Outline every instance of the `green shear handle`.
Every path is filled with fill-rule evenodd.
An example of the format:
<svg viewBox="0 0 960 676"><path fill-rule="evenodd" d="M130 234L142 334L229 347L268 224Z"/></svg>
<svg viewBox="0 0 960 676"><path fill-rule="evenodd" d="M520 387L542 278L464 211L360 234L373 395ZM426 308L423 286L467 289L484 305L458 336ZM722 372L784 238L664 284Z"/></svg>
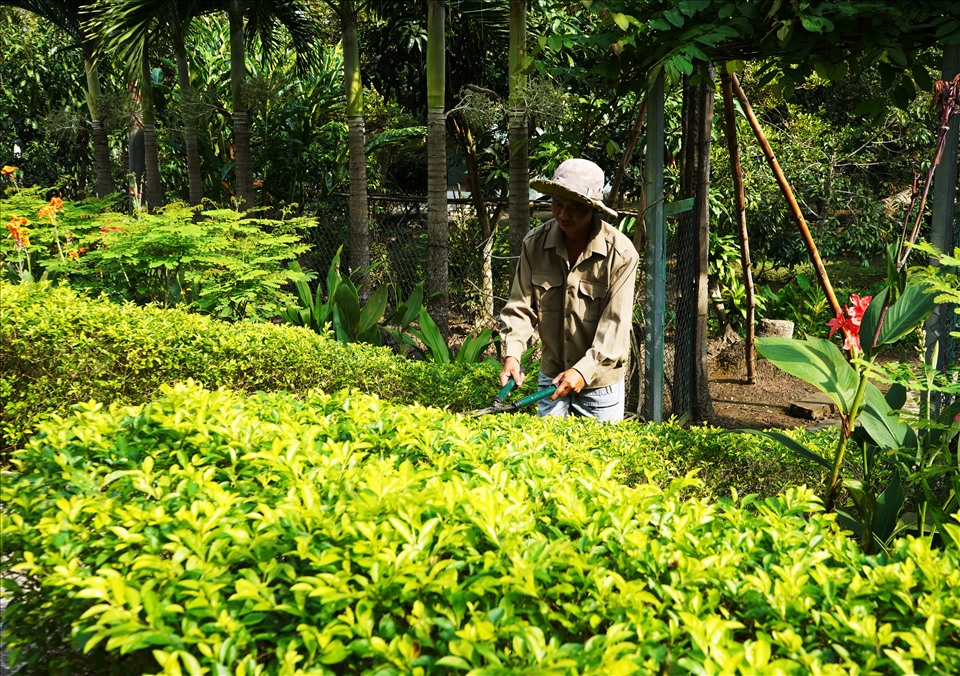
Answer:
<svg viewBox="0 0 960 676"><path fill-rule="evenodd" d="M537 402L550 396L558 389L553 385L526 396L510 404L505 404L503 400L507 397L510 391L514 388L516 384L513 378L510 378L494 399L492 406L474 411L468 415L472 417L493 413L508 412L515 411L530 404Z"/></svg>

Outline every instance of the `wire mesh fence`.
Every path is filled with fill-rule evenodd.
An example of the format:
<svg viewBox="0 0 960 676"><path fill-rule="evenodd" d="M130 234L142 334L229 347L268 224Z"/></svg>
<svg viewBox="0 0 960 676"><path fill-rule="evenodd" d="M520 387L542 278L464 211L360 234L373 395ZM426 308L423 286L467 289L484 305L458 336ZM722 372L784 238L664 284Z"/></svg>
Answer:
<svg viewBox="0 0 960 676"><path fill-rule="evenodd" d="M485 327L496 328L498 315L509 293L510 263L506 215L487 220L497 220L486 234L472 205L466 199L454 199L450 201L448 232L448 266L452 340L456 342L463 332ZM370 239L371 281L374 286L389 284L391 306L406 299L418 284L426 279L427 244L428 240L426 199L418 197L396 196L372 196L370 200ZM340 246L345 250L340 261L348 261L349 235L346 199L329 200L317 217L318 225L308 233L308 241L312 246L311 252L301 259L301 264L323 275Z"/></svg>
<svg viewBox="0 0 960 676"><path fill-rule="evenodd" d="M677 210L667 216L663 274L663 329L657 349L662 349L662 361L654 362L661 371L658 378L651 370L647 355L654 338L645 334L644 315L651 307L651 289L645 288L646 246L637 246L641 256L634 303L633 342L627 380L627 411L641 413L646 382L662 383L662 418L681 417L690 409L696 314L697 270L697 240L691 210ZM485 229L468 199L450 200L449 249L450 346L455 349L465 337L483 328L498 329L498 316L510 292L510 266L507 212L490 203L489 226ZM387 284L390 289L389 313L427 278L427 218L425 198L400 196L377 196L370 198L370 239L371 281L373 286ZM349 237L346 198L329 200L317 215L318 225L306 234L312 249L300 262L323 278L339 247L343 247L342 261L348 261ZM534 222L549 219L549 209L535 203L530 209ZM950 359L955 360L956 341L949 341Z"/></svg>
<svg viewBox="0 0 960 676"><path fill-rule="evenodd" d="M506 213L491 206L491 225L486 232L469 200L451 200L449 227L449 278L451 343L453 348L466 336L482 328L498 328L499 313L509 295L511 266ZM689 408L689 379L695 305L695 242L692 238L693 229L681 219L691 219L690 212L669 218L667 227L666 304L664 333L663 386L664 416L680 415ZM406 196L376 196L371 198L370 242L371 280L374 286L386 284L391 288L389 312L426 279L427 241L426 199ZM318 217L318 226L307 234L312 250L300 262L323 277L339 247L344 247L343 261L348 260L349 238L346 199L330 200ZM642 327L646 293L642 274L638 274L634 315L634 335L627 388L627 411L639 411L643 379L652 375L644 371L645 351ZM532 204L531 211L534 222L541 222L551 216L549 210L538 204Z"/></svg>

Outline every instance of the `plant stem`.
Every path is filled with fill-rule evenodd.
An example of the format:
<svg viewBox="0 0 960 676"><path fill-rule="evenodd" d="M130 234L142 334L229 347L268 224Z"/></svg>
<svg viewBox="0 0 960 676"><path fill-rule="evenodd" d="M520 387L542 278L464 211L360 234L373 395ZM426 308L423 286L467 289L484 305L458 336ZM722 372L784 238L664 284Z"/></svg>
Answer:
<svg viewBox="0 0 960 676"><path fill-rule="evenodd" d="M838 443L824 501L826 511L829 512L833 510L839 490L840 479L839 477L849 438L853 432L859 412L862 408L865 397L868 378L865 370L860 370L858 386L849 416L841 418L842 422L841 438Z"/></svg>

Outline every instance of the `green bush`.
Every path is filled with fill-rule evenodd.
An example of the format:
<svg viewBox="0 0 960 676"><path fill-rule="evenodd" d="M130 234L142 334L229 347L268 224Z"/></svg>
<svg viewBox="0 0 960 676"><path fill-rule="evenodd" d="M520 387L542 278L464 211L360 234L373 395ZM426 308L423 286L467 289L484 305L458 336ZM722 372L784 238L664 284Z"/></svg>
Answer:
<svg viewBox="0 0 960 676"><path fill-rule="evenodd" d="M65 412L75 403L90 400L138 405L152 398L162 384L179 382L191 378L211 388L226 386L244 392L283 390L302 393L316 386L330 392L350 387L393 400L467 410L489 404L496 375L493 367L464 364L430 364L397 358L389 349L362 345L345 345L302 328L248 322L228 323L174 309L114 304L105 299L88 299L68 289L40 284L13 285L0 281L0 446L0 454L21 443L47 411Z"/></svg>
<svg viewBox="0 0 960 676"><path fill-rule="evenodd" d="M43 188L20 190L8 190L4 197L5 217L23 217L29 244L19 247L12 239L0 240L0 262L9 281L40 279L42 275L67 280L74 288L94 294L103 292L118 302L129 301L175 306L227 319L271 319L294 300L285 287L297 276L287 269L287 264L310 247L301 241L303 231L314 223L307 218L268 219L253 210L243 214L229 209L197 210L180 203L171 204L154 213L138 212L135 216L110 210L110 199L89 199L77 202L45 201Z"/></svg>
<svg viewBox="0 0 960 676"><path fill-rule="evenodd" d="M542 428L505 436L485 424L489 418L470 419L423 407L394 405L360 393L246 395L189 384L166 388L143 407L87 405L45 422L2 479L2 578L10 596L4 623L15 658L47 666L44 641L68 633L74 652L59 649L55 663L62 673L79 673L92 664L123 664L139 673L242 674L319 673L448 673L473 669L520 673L948 673L960 661L955 618L960 616L956 551L931 551L924 542L905 538L883 556L865 556L805 488L761 501L752 496L709 502L688 495L694 479L627 487L618 482L604 449L582 449Z"/></svg>
<svg viewBox="0 0 960 676"><path fill-rule="evenodd" d="M495 392L496 367L489 364L446 364L412 361L394 355L389 349L357 344L345 345L302 328L242 322L229 324L174 309L144 308L85 298L68 289L38 285L0 286L0 401L0 450L5 454L25 441L39 420L51 412L65 414L76 403L91 400L108 403L140 404L154 397L160 386L192 379L210 388L226 387L247 393L282 390L300 394L314 387L330 392L348 388L379 395L381 399L463 411L488 406ZM793 459L776 443L735 435L717 435L717 430L627 423L614 426L588 421L541 420L529 415L493 415L481 418L478 423L501 435L523 434L527 429L547 431L587 454L605 450L619 461L619 476L626 484L646 479L653 466L661 478L679 477L697 469L709 493L725 497L732 490L771 496L789 486L821 481L816 466Z"/></svg>

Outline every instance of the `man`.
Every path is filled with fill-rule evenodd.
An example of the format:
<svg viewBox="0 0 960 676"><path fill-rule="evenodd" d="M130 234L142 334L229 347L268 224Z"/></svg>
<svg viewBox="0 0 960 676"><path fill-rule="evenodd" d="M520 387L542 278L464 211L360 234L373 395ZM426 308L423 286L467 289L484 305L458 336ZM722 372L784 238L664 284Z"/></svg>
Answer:
<svg viewBox="0 0 960 676"><path fill-rule="evenodd" d="M536 328L542 344L539 381L540 388L557 385L556 393L539 403L539 415L582 415L610 421L621 420L624 414L624 379L630 344L635 283L639 257L631 241L602 218L616 219L617 213L602 203L604 172L596 164L584 159L569 159L558 167L552 180L531 180L531 187L552 197L552 219L528 233L524 241L509 300L501 313L501 337L506 355L499 378L502 387L512 377L519 386L524 379L519 360Z"/></svg>

